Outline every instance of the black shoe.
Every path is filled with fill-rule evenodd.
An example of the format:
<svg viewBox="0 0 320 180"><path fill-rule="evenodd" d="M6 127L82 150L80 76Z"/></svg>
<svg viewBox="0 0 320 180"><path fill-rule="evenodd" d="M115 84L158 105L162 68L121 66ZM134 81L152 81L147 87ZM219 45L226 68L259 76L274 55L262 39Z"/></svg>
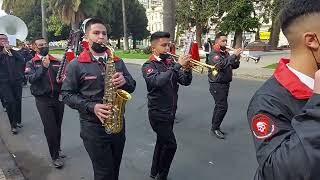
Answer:
<svg viewBox="0 0 320 180"><path fill-rule="evenodd" d="M53 166L58 169L62 168L64 166L64 162L59 158L57 159L52 161Z"/></svg>
<svg viewBox="0 0 320 180"><path fill-rule="evenodd" d="M155 179L157 175L155 175L151 173L150 176L150 178Z"/></svg>
<svg viewBox="0 0 320 180"><path fill-rule="evenodd" d="M24 127L23 126L21 123L17 123L17 127L20 128Z"/></svg>
<svg viewBox="0 0 320 180"><path fill-rule="evenodd" d="M213 132L217 138L221 139L225 139L225 137L223 133L218 129L216 130L213 131Z"/></svg>
<svg viewBox="0 0 320 180"><path fill-rule="evenodd" d="M11 131L13 135L16 135L18 132L16 128L12 128Z"/></svg>
<svg viewBox="0 0 320 180"><path fill-rule="evenodd" d="M59 152L59 158L66 158L67 157L60 149Z"/></svg>
<svg viewBox="0 0 320 180"><path fill-rule="evenodd" d="M161 178L159 174L155 177L155 180L171 180L168 178Z"/></svg>

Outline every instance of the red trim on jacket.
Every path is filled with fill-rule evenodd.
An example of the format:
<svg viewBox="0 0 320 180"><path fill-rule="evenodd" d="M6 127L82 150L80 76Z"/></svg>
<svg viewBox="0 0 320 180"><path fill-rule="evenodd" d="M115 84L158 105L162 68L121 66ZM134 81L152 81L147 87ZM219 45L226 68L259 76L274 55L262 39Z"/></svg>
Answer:
<svg viewBox="0 0 320 180"><path fill-rule="evenodd" d="M85 63L89 63L93 62L92 59L91 54L90 56L90 51L89 51L85 49L86 50L83 50L80 54L78 58L78 62ZM121 60L119 57L115 56L114 59L115 62ZM106 52L109 57L111 54L111 52L108 48Z"/></svg>
<svg viewBox="0 0 320 180"><path fill-rule="evenodd" d="M274 76L279 83L284 87L297 99L307 99L311 97L313 93L313 90L311 89L300 80L287 66L290 60L288 59L280 59L280 60L274 73Z"/></svg>
<svg viewBox="0 0 320 180"><path fill-rule="evenodd" d="M41 60L40 56L37 52L34 57L31 59L35 62ZM57 61L57 59L51 55L49 53L49 60L52 61Z"/></svg>

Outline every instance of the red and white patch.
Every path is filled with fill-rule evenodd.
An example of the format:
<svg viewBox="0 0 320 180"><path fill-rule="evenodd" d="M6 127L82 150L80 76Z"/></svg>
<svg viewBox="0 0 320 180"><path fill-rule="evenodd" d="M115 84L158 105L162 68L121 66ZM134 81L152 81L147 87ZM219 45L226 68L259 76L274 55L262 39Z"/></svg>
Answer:
<svg viewBox="0 0 320 180"><path fill-rule="evenodd" d="M93 80L97 79L97 76L86 76L85 75L84 80Z"/></svg>
<svg viewBox="0 0 320 180"><path fill-rule="evenodd" d="M51 65L54 67L60 67L60 65Z"/></svg>
<svg viewBox="0 0 320 180"><path fill-rule="evenodd" d="M265 139L270 137L274 134L275 130L275 125L271 119L266 115L262 114L257 114L252 118L251 127L252 131L254 135L257 139Z"/></svg>
<svg viewBox="0 0 320 180"><path fill-rule="evenodd" d="M26 67L25 69L25 73L27 73L31 72L31 68L30 67Z"/></svg>
<svg viewBox="0 0 320 180"><path fill-rule="evenodd" d="M148 75L149 74L153 72L153 68L149 67L147 67L146 69L145 67L145 71Z"/></svg>
<svg viewBox="0 0 320 180"><path fill-rule="evenodd" d="M213 59L214 58L215 59L219 59L221 57L218 55L214 55Z"/></svg>

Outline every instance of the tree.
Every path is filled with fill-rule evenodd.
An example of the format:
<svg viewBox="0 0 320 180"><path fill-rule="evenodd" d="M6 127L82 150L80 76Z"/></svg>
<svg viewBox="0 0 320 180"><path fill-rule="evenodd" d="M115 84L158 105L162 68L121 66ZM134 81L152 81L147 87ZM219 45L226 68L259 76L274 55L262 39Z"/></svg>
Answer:
<svg viewBox="0 0 320 180"><path fill-rule="evenodd" d="M226 16L222 18L221 24L219 24L219 30L220 30L227 33L231 32L235 32L233 47L237 48L242 47L242 36L244 31L248 32L252 32L255 30L254 29L258 28L260 24L258 18L251 15L254 13L254 9L253 2L250 0L233 0L229 2L230 7L228 11Z"/></svg>
<svg viewBox="0 0 320 180"><path fill-rule="evenodd" d="M46 9L47 5L45 0L41 0L41 11L42 17L41 15L42 19L42 37L47 40L48 40L47 35L47 26L46 19L47 15L45 14L47 14Z"/></svg>
<svg viewBox="0 0 320 180"><path fill-rule="evenodd" d="M177 4L176 13L177 21L179 25L183 29L188 29L190 23L192 27L193 26L196 26L196 41L197 41L200 46L201 44L201 37L202 33L207 29L208 22L210 18L213 22L215 22L221 17L223 13L222 8L220 10L219 1L217 0L176 0Z"/></svg>
<svg viewBox="0 0 320 180"><path fill-rule="evenodd" d="M67 24L71 24L72 29L74 30L78 29L81 21L89 16L95 15L97 13L97 9L99 5L100 0L51 0L49 1L50 7L54 13L55 14L59 16L63 22Z"/></svg>
<svg viewBox="0 0 320 180"><path fill-rule="evenodd" d="M275 0L273 1L272 12L272 20L271 33L269 43L270 48L273 49L277 48L278 45L281 26L280 21L280 14L281 10L285 7L286 3L290 0Z"/></svg>
<svg viewBox="0 0 320 180"><path fill-rule="evenodd" d="M148 24L148 20L146 16L146 11L142 4L140 4L137 0L133 0L133 2L129 4L128 11L127 10L128 14L127 16L128 18L128 31L129 31L133 41L133 49L135 49L137 40L142 40L146 38L150 35L150 33L147 29ZM139 21L136 20L138 19Z"/></svg>
<svg viewBox="0 0 320 180"><path fill-rule="evenodd" d="M169 32L171 36L171 41L174 41L175 34L176 20L176 0L163 0L163 27L164 31Z"/></svg>
<svg viewBox="0 0 320 180"><path fill-rule="evenodd" d="M127 29L127 21L125 4L125 0L122 0L122 8L123 24L123 32L124 36L123 40L124 46L124 50L128 50L129 48Z"/></svg>
<svg viewBox="0 0 320 180"><path fill-rule="evenodd" d="M58 16L52 15L48 17L48 39L51 41L63 40L68 38L69 33L71 29L71 27L62 23L60 18Z"/></svg>
<svg viewBox="0 0 320 180"><path fill-rule="evenodd" d="M4 0L3 3L3 9L8 12L12 10L13 14L14 15L20 18L26 23L28 30L28 35L27 39L32 39L36 37L41 37L41 26L38 25L41 24L41 5L39 0L11 0Z"/></svg>

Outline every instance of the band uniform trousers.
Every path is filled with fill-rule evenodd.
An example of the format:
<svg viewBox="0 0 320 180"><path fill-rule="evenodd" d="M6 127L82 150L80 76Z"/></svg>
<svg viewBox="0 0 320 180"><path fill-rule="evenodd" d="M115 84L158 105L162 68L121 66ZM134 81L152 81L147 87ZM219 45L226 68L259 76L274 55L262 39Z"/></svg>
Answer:
<svg viewBox="0 0 320 180"><path fill-rule="evenodd" d="M219 129L220 129L220 126L227 112L228 108L228 103L227 101L229 92L230 84L231 83L222 84L224 83L210 83L210 89L209 87L210 92L214 99L215 103L212 120L212 127L214 130Z"/></svg>
<svg viewBox="0 0 320 180"><path fill-rule="evenodd" d="M13 84L7 82L5 83L0 83L0 91L1 95L0 96L2 99L3 106L6 108L9 121L10 121L11 128L17 128L17 123L21 123L21 111L22 91L22 82L18 82Z"/></svg>
<svg viewBox="0 0 320 180"><path fill-rule="evenodd" d="M175 154L177 147L175 136L173 131L174 117L170 118L170 117L165 118L160 116L154 115L149 112L149 119L151 126L153 130L157 135L157 138L153 156L153 158L151 170L151 175L155 175L159 174L160 179L167 179L168 173L169 175L169 170Z"/></svg>
<svg viewBox="0 0 320 180"><path fill-rule="evenodd" d="M94 180L118 180L121 161L126 139L124 129L120 133L116 134L109 135L105 132L104 128L100 122L91 122L87 120L80 119L81 130L80 135L83 141L86 150L92 162L94 173Z"/></svg>
<svg viewBox="0 0 320 180"><path fill-rule="evenodd" d="M63 118L64 110L64 104L63 102L58 100L58 98L42 97L36 97L35 99L37 108L44 127L44 131L47 141L49 149L49 150L52 160L56 160L59 156L60 145L61 141L61 127Z"/></svg>

